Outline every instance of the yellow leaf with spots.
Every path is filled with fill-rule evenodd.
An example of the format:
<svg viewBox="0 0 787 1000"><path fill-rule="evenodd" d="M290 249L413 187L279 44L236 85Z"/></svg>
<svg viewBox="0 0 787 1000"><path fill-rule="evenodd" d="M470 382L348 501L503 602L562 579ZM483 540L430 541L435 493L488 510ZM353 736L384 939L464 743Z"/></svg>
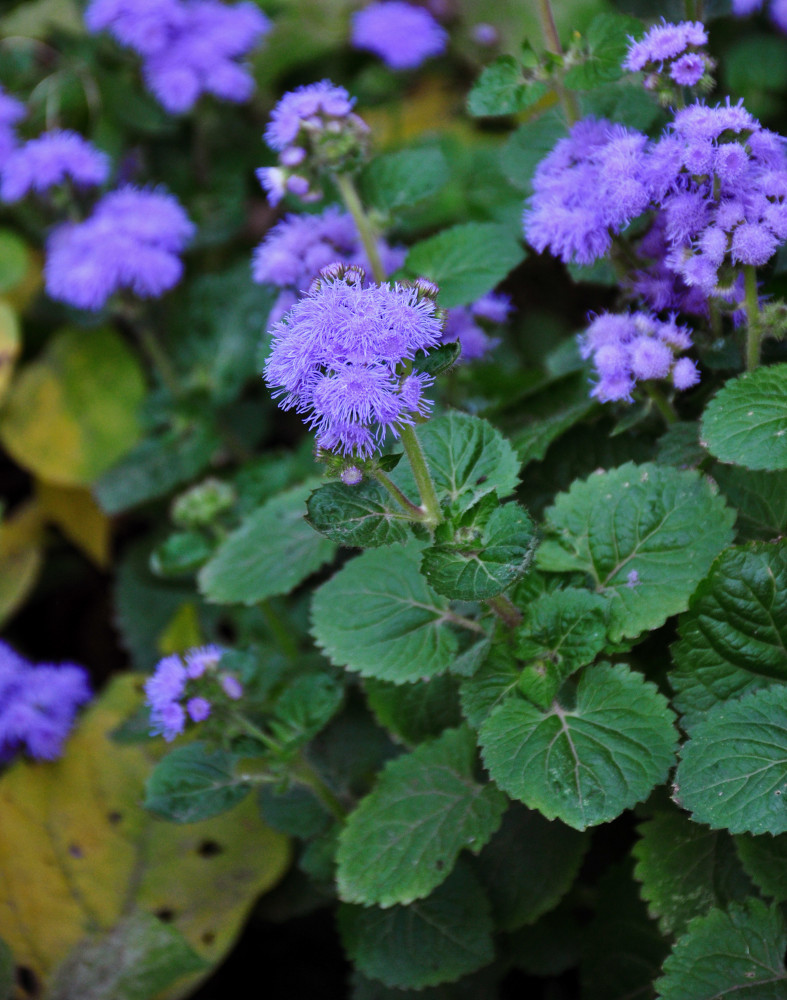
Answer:
<svg viewBox="0 0 787 1000"><path fill-rule="evenodd" d="M88 485L132 447L140 433L137 412L145 393L144 378L137 358L119 335L110 329L78 330L67 329L56 335L39 358L21 369L8 394L0 425L0 440L17 463L46 481L63 485Z"/></svg>
<svg viewBox="0 0 787 1000"><path fill-rule="evenodd" d="M24 602L37 581L43 559L43 532L41 514L37 503L30 502L16 509L0 525L0 625L12 616Z"/></svg>
<svg viewBox="0 0 787 1000"><path fill-rule="evenodd" d="M83 487L61 486L37 480L36 492L42 516L57 526L66 538L79 548L100 568L105 568L109 565L111 529L111 522L95 502L89 490Z"/></svg>
<svg viewBox="0 0 787 1000"><path fill-rule="evenodd" d="M288 839L261 824L252 795L226 814L193 824L177 825L158 820L141 807L145 781L162 750L158 742L125 745L112 741L110 733L140 705L140 678L128 674L116 679L94 703L68 741L63 759L52 763L18 762L0 780L0 937L9 944L19 965L26 967L39 983L49 983L59 966L87 941L96 940L139 911L151 913L170 923L211 966L220 961L231 946L257 896L275 885L290 864ZM164 996L184 996L182 983Z"/></svg>

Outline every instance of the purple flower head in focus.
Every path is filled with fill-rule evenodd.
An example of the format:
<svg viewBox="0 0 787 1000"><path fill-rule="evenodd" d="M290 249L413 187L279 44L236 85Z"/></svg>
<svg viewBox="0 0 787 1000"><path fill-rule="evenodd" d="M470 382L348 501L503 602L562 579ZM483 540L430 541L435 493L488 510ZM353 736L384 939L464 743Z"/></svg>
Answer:
<svg viewBox="0 0 787 1000"><path fill-rule="evenodd" d="M77 133L69 130L53 130L23 144L11 151L0 166L0 199L10 203L18 201L30 193L42 194L69 181L78 188L96 186L104 183L108 179L110 165L108 156L99 150Z"/></svg>
<svg viewBox="0 0 787 1000"><path fill-rule="evenodd" d="M78 710L91 699L91 693L87 672L81 667L71 664L50 665L46 664L34 666L22 658L6 643L0 642L0 762L8 760L20 751L26 751L31 757L42 760L54 760L61 755L64 742L72 727Z"/></svg>
<svg viewBox="0 0 787 1000"><path fill-rule="evenodd" d="M662 69L665 63L684 55L687 51L699 49L707 44L708 40L707 32L701 22L691 22L669 23L662 17L662 22L649 30L641 40L631 42L622 67L632 71L649 70L653 68Z"/></svg>
<svg viewBox="0 0 787 1000"><path fill-rule="evenodd" d="M104 196L96 205L92 215L83 223L67 223L53 230L46 245L45 283L47 292L51 297L82 309L95 310L101 309L110 296L121 289L126 289L143 298L158 297L176 285L181 278L183 267L179 255L194 232L194 227L175 198L163 192L125 187Z"/></svg>
<svg viewBox="0 0 787 1000"><path fill-rule="evenodd" d="M580 351L583 358L592 358L598 380L590 394L603 402L624 400L630 402L637 381L672 378L674 388L684 390L697 383L700 376L693 361L688 358L676 359L678 354L691 348L692 342L688 328L676 324L674 317L662 322L650 313L635 312L626 314L605 313L595 317L586 331L579 337Z"/></svg>
<svg viewBox="0 0 787 1000"><path fill-rule="evenodd" d="M355 48L369 50L379 57L393 70L415 69L427 59L442 53L447 45L447 34L426 9L398 0L382 0L370 4L353 15L351 41Z"/></svg>
<svg viewBox="0 0 787 1000"><path fill-rule="evenodd" d="M196 723L205 721L229 699L236 700L243 695L243 687L234 675L221 669L221 660L225 651L218 646L210 645L189 650L182 656L175 654L163 658L145 683L146 703L150 709L151 735L161 735L169 742L184 731L189 721Z"/></svg>
<svg viewBox="0 0 787 1000"><path fill-rule="evenodd" d="M397 434L399 427L413 423L415 415L427 413L430 403L422 395L432 380L422 373L405 374L402 363L441 342L444 320L432 297L417 286L366 284L362 268L335 265L327 269L283 319L272 328L272 348L265 367L265 377L283 409L296 409L317 433L317 446L346 455L368 458L380 447L388 431Z"/></svg>
<svg viewBox="0 0 787 1000"><path fill-rule="evenodd" d="M92 0L85 14L86 24L91 31L107 30L122 44L132 49L142 57L144 82L167 111L174 114L189 111L204 92L220 99L238 103L248 100L254 88L254 80L246 67L239 62L256 46L272 25L264 15L252 2L243 2L230 6L217 0Z"/></svg>

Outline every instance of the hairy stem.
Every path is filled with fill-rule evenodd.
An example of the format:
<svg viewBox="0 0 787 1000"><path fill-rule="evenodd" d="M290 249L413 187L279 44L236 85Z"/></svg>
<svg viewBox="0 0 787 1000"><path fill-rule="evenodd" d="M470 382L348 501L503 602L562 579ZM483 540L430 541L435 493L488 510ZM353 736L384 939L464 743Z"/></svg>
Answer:
<svg viewBox="0 0 787 1000"><path fill-rule="evenodd" d="M442 515L434 484L426 460L422 447L413 427L408 425L400 428L400 436L418 488L424 515L422 519L427 526L434 527L442 521Z"/></svg>
<svg viewBox="0 0 787 1000"><path fill-rule="evenodd" d="M386 275L379 251L377 236L359 197L352 179L348 173L335 174L335 180L347 209L351 215L357 227L366 256L372 268L374 280L379 284L386 280Z"/></svg>
<svg viewBox="0 0 787 1000"><path fill-rule="evenodd" d="M390 478L384 471L378 469L374 471L373 476L405 511L412 520L424 521L425 513L423 509L412 502L404 493Z"/></svg>
<svg viewBox="0 0 787 1000"><path fill-rule="evenodd" d="M508 628L515 628L521 624L523 619L520 611L505 594L501 594L492 598L485 600L487 605L504 623Z"/></svg>
<svg viewBox="0 0 787 1000"><path fill-rule="evenodd" d="M562 55L563 53L552 10L550 0L538 0L538 12L544 41L548 50L557 55ZM555 88L561 103L567 121L570 126L575 124L581 117L576 95L566 90L561 81L555 80Z"/></svg>
<svg viewBox="0 0 787 1000"><path fill-rule="evenodd" d="M674 408L659 386L650 381L643 382L643 387L646 393L667 424L670 425L678 421L678 416Z"/></svg>
<svg viewBox="0 0 787 1000"><path fill-rule="evenodd" d="M760 356L762 333L761 319L758 294L756 269L754 265L744 265L745 291L745 306L748 323L746 347L746 369L750 371L758 367L760 363Z"/></svg>

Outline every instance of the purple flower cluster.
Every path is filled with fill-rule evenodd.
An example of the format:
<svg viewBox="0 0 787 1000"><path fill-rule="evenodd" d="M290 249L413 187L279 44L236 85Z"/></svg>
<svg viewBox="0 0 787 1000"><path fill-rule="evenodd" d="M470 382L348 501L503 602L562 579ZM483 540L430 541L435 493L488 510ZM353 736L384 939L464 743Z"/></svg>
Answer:
<svg viewBox="0 0 787 1000"><path fill-rule="evenodd" d="M8 156L17 145L15 126L26 116L26 110L24 104L9 95L0 86L0 170L4 164Z"/></svg>
<svg viewBox="0 0 787 1000"><path fill-rule="evenodd" d="M417 68L427 59L442 53L447 45L447 34L426 9L398 0L383 0L370 4L353 15L351 41L353 47L371 51L395 71Z"/></svg>
<svg viewBox="0 0 787 1000"><path fill-rule="evenodd" d="M209 93L223 100L241 102L248 100L254 90L254 81L247 68L239 63L270 29L270 22L254 3L244 2L229 6L217 0L91 0L85 14L85 21L91 31L107 30L122 44L136 51L143 58L143 74L146 84L168 112L181 113L190 110L202 93Z"/></svg>
<svg viewBox="0 0 787 1000"><path fill-rule="evenodd" d="M54 229L46 243L45 288L51 297L77 307L90 310L99 310L111 295L121 289L128 289L140 297L159 297L180 280L183 268L179 255L194 232L194 227L177 200L172 196L159 191L123 187L106 195L97 203L91 216L81 223L66 223Z"/></svg>
<svg viewBox="0 0 787 1000"><path fill-rule="evenodd" d="M447 343L458 341L461 349L461 359L465 361L477 360L498 344L500 339L490 336L478 320L494 325L501 325L506 323L512 309L511 301L506 294L490 292L483 296L471 305L451 308L446 311L446 322L443 341Z"/></svg>
<svg viewBox="0 0 787 1000"><path fill-rule="evenodd" d="M367 285L361 268L336 265L324 271L308 292L272 330L272 349L265 367L265 377L284 409L296 409L316 431L318 447L366 459L380 447L388 430L397 435L399 427L413 423L415 414L425 414L431 404L422 395L433 379L422 373L406 373L406 364L420 350L427 350L441 341L443 327L441 311L435 305L432 286L393 284Z"/></svg>
<svg viewBox="0 0 787 1000"><path fill-rule="evenodd" d="M769 7L769 15L776 25L783 31L787 32L787 0L770 0ZM739 16L747 16L761 9L764 5L764 0L732 0L732 5L733 13Z"/></svg>
<svg viewBox="0 0 787 1000"><path fill-rule="evenodd" d="M343 87L336 86L327 80L303 86L285 94L273 110L263 137L268 145L279 153L279 167L258 169L257 175L272 204L277 204L287 191L308 201L321 198L317 174L320 169L345 170L358 162L364 150L368 127L352 110L355 101Z"/></svg>
<svg viewBox="0 0 787 1000"><path fill-rule="evenodd" d="M109 178L110 158L77 133L70 130L52 130L24 143L9 152L0 166L0 200L10 203L18 201L30 193L42 194L55 187L70 181L76 188L86 188L103 184Z"/></svg>
<svg viewBox="0 0 787 1000"><path fill-rule="evenodd" d="M611 245L611 235L618 232L648 208L651 198L648 179L644 170L647 136L601 119L586 118L574 125L568 137L561 139L554 148L538 165L533 180L533 193L523 219L527 239L540 253L547 249L563 260L588 264L607 253Z"/></svg>
<svg viewBox="0 0 787 1000"><path fill-rule="evenodd" d="M5 762L23 749L35 759L53 760L60 756L64 742L73 725L78 709L90 700L91 694L87 673L82 667L70 664L51 665L45 664L34 666L20 656L4 642L0 642L0 762Z"/></svg>
<svg viewBox="0 0 787 1000"><path fill-rule="evenodd" d="M214 644L190 650L183 659L177 654L163 658L145 684L146 702L150 708L151 722L151 735L161 735L169 742L186 729L187 721L204 722L212 713L217 699L239 700L243 693L242 685L233 674L218 669L224 650Z"/></svg>
<svg viewBox="0 0 787 1000"><path fill-rule="evenodd" d="M590 394L603 402L618 400L631 401L636 381L671 378L675 389L684 390L699 382L699 373L693 361L687 357L676 358L677 354L691 348L692 343L689 329L676 324L674 317L662 322L650 313L635 312L628 314L605 313L595 318L585 333L580 336L580 350L583 358L592 358L599 380Z"/></svg>
<svg viewBox="0 0 787 1000"><path fill-rule="evenodd" d="M666 74L672 81L680 86L695 86L700 82L708 69L712 68L712 62L700 49L707 44L708 38L706 30L700 22L669 23L662 17L662 23L656 25L639 41L632 41L622 67L632 71L644 71L646 75L645 84L648 89L654 89L659 85L661 75Z"/></svg>

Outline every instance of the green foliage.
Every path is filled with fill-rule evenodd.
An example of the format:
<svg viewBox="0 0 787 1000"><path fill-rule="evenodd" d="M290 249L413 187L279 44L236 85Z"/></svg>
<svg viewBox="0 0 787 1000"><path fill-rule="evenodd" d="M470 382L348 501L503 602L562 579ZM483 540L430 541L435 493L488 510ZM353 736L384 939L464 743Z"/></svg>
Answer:
<svg viewBox="0 0 787 1000"><path fill-rule="evenodd" d="M714 558L730 539L734 514L698 473L650 464L637 466L631 463L590 477L557 497L555 505L546 512L549 536L536 553L537 564L544 570L556 572L581 571L589 574L597 591L607 597L610 603L610 637L615 641L661 626L669 616L686 609L693 590L707 572Z"/></svg>
<svg viewBox="0 0 787 1000"><path fill-rule="evenodd" d="M470 724L477 729L496 707L503 703L509 695L517 690L522 672L522 667L509 648L502 643L492 647L472 676L462 682L460 689L460 698L463 713Z"/></svg>
<svg viewBox="0 0 787 1000"><path fill-rule="evenodd" d="M538 164L566 134L566 126L562 115L556 111L550 111L536 119L522 125L509 136L502 150L501 161L506 176L512 184L526 194L532 193L532 177Z"/></svg>
<svg viewBox="0 0 787 1000"><path fill-rule="evenodd" d="M787 901L787 835L772 836L766 835L756 837L749 834L742 834L733 838L743 868L763 894L779 902Z"/></svg>
<svg viewBox="0 0 787 1000"><path fill-rule="evenodd" d="M778 834L787 832L787 812L783 799L787 792L787 761L783 750L787 733L787 686L777 685L756 691L736 700L721 703L710 709L692 728L691 737L682 749L676 780L676 795L680 803L691 812L697 822L705 823L714 829L728 829L731 833Z"/></svg>
<svg viewBox="0 0 787 1000"><path fill-rule="evenodd" d="M506 804L504 796L492 785L479 783L474 776L476 751L474 736L468 728L448 729L438 738L387 764L371 794L352 812L339 838L337 884L340 897L347 902L386 907L425 898L449 876L462 849L478 852L498 827Z"/></svg>
<svg viewBox="0 0 787 1000"><path fill-rule="evenodd" d="M191 823L219 814L231 808L243 799L250 789L247 780L234 774L234 765L239 758L223 750L212 750L200 741L172 750L156 766L149 777L146 788L145 807L158 816L179 823Z"/></svg>
<svg viewBox="0 0 787 1000"><path fill-rule="evenodd" d="M474 301L492 289L523 261L524 253L520 243L509 227L493 223L470 222L447 229L414 245L409 252L405 264L407 271L416 276L425 276L438 284L440 291L437 302L444 307L464 305Z"/></svg>
<svg viewBox="0 0 787 1000"><path fill-rule="evenodd" d="M674 759L675 737L672 714L665 699L651 684L622 664L615 666L600 664L582 674L572 706L555 701L546 712L518 697L507 697L483 722L479 735L484 762L496 783L511 796L540 811L549 819L558 818L579 830L608 821L646 797L655 786L664 781Z"/></svg>
<svg viewBox="0 0 787 1000"><path fill-rule="evenodd" d="M532 74L525 74L521 65L514 57L505 55L499 57L483 70L470 92L467 104L470 114L477 117L514 114L527 108L539 101L547 91L546 83L532 78Z"/></svg>
<svg viewBox="0 0 787 1000"><path fill-rule="evenodd" d="M587 90L618 79L624 74L622 64L629 46L631 37L639 37L642 33L642 23L637 19L616 14L602 14L594 19L589 25L585 34L579 41L579 62L569 69L564 78L565 85L572 89Z"/></svg>
<svg viewBox="0 0 787 1000"><path fill-rule="evenodd" d="M469 868L460 864L431 895L408 906L394 906L387 909L370 908L351 904L342 904L339 910L339 929L348 955L364 975L389 987L418 989L454 981L488 964L493 959L492 926L489 903L480 884Z"/></svg>
<svg viewBox="0 0 787 1000"><path fill-rule="evenodd" d="M316 591L312 606L312 630L318 644L332 662L358 672L362 675L401 684L441 674L448 670L458 649L458 636L444 624L452 618L447 600L430 589L418 571L420 547L411 542L407 547L367 552L353 560Z"/></svg>
<svg viewBox="0 0 787 1000"><path fill-rule="evenodd" d="M716 704L769 685L775 681L787 681L787 543L755 543L745 547L727 549L717 559L707 579L702 582L692 598L689 610L680 619L680 638L672 650L675 668L670 674L670 681L676 693L674 703L683 714L683 725L691 729Z"/></svg>
<svg viewBox="0 0 787 1000"><path fill-rule="evenodd" d="M784 958L787 941L787 930L782 916L777 907L769 908L760 900L750 899L744 904L731 904L727 910L714 909L708 915L694 919L664 964L664 975L655 984L663 1000L706 1000L711 997L741 996L755 1000L773 1000L783 994L787 981Z"/></svg>
<svg viewBox="0 0 787 1000"><path fill-rule="evenodd" d="M436 146L427 146L422 148L408 149L376 157L365 169L361 178L361 190L372 207L384 212L392 212L398 209L408 208L434 196L449 180L449 168L441 149Z"/></svg>
<svg viewBox="0 0 787 1000"><path fill-rule="evenodd" d="M738 512L738 532L743 539L768 540L784 533L787 528L787 472L750 471L739 467L719 466L712 472L721 490Z"/></svg>
<svg viewBox="0 0 787 1000"><path fill-rule="evenodd" d="M320 487L311 494L307 502L308 520L312 527L340 545L370 548L388 545L406 540L408 533L408 517L402 507L396 505L390 496L378 482L368 479L355 486L347 486L339 482L332 482Z"/></svg>
<svg viewBox="0 0 787 1000"><path fill-rule="evenodd" d="M364 688L370 708L381 725L408 744L415 745L425 740L439 736L444 729L456 727L461 723L462 718L459 704L457 679L449 675L441 675L416 684L398 685L370 678L364 682Z"/></svg>
<svg viewBox="0 0 787 1000"><path fill-rule="evenodd" d="M239 528L228 536L199 574L200 590L209 601L251 605L277 594L287 593L335 555L335 545L314 532L305 519L307 499L315 484L310 481L288 490L272 499L244 519Z"/></svg>
<svg viewBox="0 0 787 1000"><path fill-rule="evenodd" d="M702 418L702 440L705 447L722 462L739 465L756 470L787 470L787 364L779 364L744 374L726 383L710 402Z"/></svg>

